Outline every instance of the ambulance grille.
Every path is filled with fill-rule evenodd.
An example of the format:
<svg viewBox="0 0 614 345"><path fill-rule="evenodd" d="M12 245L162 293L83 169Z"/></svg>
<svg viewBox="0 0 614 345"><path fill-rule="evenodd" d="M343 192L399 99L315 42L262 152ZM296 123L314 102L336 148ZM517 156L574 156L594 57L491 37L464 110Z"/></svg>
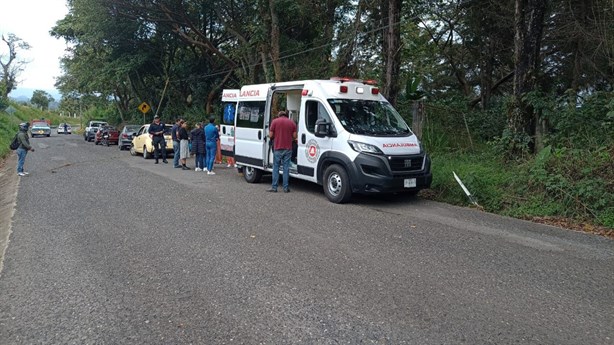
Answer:
<svg viewBox="0 0 614 345"><path fill-rule="evenodd" d="M415 155L413 156L389 156L388 158L391 169L393 173L403 173L410 172L419 171L423 169L424 161L424 155Z"/></svg>

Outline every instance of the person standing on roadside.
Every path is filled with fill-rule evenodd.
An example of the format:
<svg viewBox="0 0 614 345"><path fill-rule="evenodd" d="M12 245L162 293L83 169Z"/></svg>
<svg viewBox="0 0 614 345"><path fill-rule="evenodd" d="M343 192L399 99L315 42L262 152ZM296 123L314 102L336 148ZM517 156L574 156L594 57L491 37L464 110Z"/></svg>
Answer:
<svg viewBox="0 0 614 345"><path fill-rule="evenodd" d="M180 161L182 166L182 170L187 170L191 169L186 165L190 152L189 151L189 134L187 128L188 122L184 121L179 129L178 134L178 138L180 141L180 151L179 149Z"/></svg>
<svg viewBox="0 0 614 345"><path fill-rule="evenodd" d="M29 127L29 123L21 123L19 126L19 131L17 134L17 139L19 143L19 147L15 150L18 156L17 173L20 176L25 176L29 174L28 172L24 171L24 165L26 156L28 151L34 152L36 150L29 144L29 137L27 132Z"/></svg>
<svg viewBox="0 0 614 345"><path fill-rule="evenodd" d="M288 114L284 111L280 111L277 118L272 121L270 127L269 136L273 141L273 153L274 157L272 177L272 185L268 192L277 192L279 176L279 172L280 162L283 167L283 191L286 193L290 192L289 187L289 170L292 153L292 145L297 136L297 127L293 120L288 118Z"/></svg>
<svg viewBox="0 0 614 345"><path fill-rule="evenodd" d="M164 136L165 124L161 122L159 115L155 115L153 122L150 126L148 131L152 138L152 144L154 148L154 152L155 164L159 164L159 157L161 156L164 163L168 163L166 156L166 142Z"/></svg>
<svg viewBox="0 0 614 345"><path fill-rule="evenodd" d="M205 127L206 147L206 167L208 175L215 175L215 172L213 172L213 168L216 155L217 148L217 144L219 140L219 132L217 126L215 126L215 116L211 115L209 120L209 124Z"/></svg>
<svg viewBox="0 0 614 345"><path fill-rule="evenodd" d="M181 168L181 165L179 163L179 159L180 142L177 136L179 128L181 127L181 122L182 124L183 120L179 118L177 118L174 125L173 126L171 131L171 135L173 143L173 149L174 153L173 158L173 162L174 168Z"/></svg>
<svg viewBox="0 0 614 345"><path fill-rule="evenodd" d="M192 145L191 146L191 150L194 155L195 153L195 171L206 171L205 162L206 151L205 148L205 135L201 123L197 122L195 128L190 132Z"/></svg>

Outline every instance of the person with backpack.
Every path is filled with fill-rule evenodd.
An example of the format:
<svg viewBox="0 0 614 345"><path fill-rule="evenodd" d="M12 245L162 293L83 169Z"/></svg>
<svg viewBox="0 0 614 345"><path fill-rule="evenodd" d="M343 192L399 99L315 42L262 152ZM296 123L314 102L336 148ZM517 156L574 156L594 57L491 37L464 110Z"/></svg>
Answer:
<svg viewBox="0 0 614 345"><path fill-rule="evenodd" d="M16 136L16 139L19 144L20 145L16 148L16 152L18 156L17 173L20 176L25 176L30 173L24 171L24 165L26 156L28 151L34 152L35 150L29 142L29 137L27 132L29 127L29 123L21 123L19 126L19 131Z"/></svg>

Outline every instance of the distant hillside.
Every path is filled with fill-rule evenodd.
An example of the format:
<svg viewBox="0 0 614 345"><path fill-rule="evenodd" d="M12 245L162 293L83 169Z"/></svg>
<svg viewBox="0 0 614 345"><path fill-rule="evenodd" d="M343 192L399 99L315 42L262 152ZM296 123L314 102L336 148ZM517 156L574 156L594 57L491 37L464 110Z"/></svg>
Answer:
<svg viewBox="0 0 614 345"><path fill-rule="evenodd" d="M31 98L34 91L40 89L26 88L18 88L9 93L9 98L17 102L28 102ZM58 103L61 99L61 94L57 90L53 89L41 89L51 95Z"/></svg>
<svg viewBox="0 0 614 345"><path fill-rule="evenodd" d="M19 88L12 91L9 95L9 99L19 103L23 103L27 104L29 103L34 91L40 89L23 88ZM49 110L54 110L58 109L59 105L59 101L61 100L61 94L57 90L53 89L54 90L42 90L49 94L53 97L55 101L49 104Z"/></svg>

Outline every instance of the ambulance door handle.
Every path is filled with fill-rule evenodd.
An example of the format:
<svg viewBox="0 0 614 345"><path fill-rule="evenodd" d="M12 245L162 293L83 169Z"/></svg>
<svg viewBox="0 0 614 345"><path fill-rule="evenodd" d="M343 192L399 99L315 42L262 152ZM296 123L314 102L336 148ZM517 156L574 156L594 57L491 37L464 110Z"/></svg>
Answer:
<svg viewBox="0 0 614 345"><path fill-rule="evenodd" d="M301 140L302 144L305 144L306 142L306 135L304 132L301 136Z"/></svg>
<svg viewBox="0 0 614 345"><path fill-rule="evenodd" d="M258 139L261 140L262 140L262 132L263 131L259 130L258 135Z"/></svg>

